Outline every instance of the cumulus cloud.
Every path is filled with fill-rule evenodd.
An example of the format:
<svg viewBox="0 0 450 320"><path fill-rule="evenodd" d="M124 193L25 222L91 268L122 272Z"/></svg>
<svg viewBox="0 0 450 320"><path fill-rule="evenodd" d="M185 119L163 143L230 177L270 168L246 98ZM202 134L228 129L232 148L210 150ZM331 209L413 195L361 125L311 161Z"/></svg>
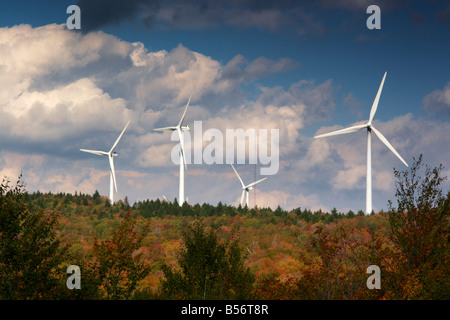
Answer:
<svg viewBox="0 0 450 320"><path fill-rule="evenodd" d="M123 123L121 119L129 119L129 111L124 100L119 98L113 99L95 85L91 79L82 78L69 85L43 92L33 91L26 91L17 98L9 103L8 107L3 110L5 117L10 119L10 135L14 137L24 137L29 140L46 141L61 141L73 135L78 135L81 129L106 129Z"/></svg>
<svg viewBox="0 0 450 320"><path fill-rule="evenodd" d="M0 29L0 48L4 55L0 63L0 84L2 88L0 95L0 123L10 143L19 141L48 142L60 142L69 137L74 138L83 136L86 129L104 129L108 127L119 128L123 126L123 119L131 116L125 100L121 98L113 98L96 84L96 77L101 77L102 73L94 73L106 62L118 62L110 64L112 69L129 62L128 56L132 46L112 36L99 32L84 36L65 30L63 26L54 24L36 28L26 25Z"/></svg>
<svg viewBox="0 0 450 320"><path fill-rule="evenodd" d="M351 192L360 192L360 201L362 205L365 191L366 165L366 137L365 130L349 134L324 138L320 139L320 145L314 140L307 148L307 154L305 158L297 161L295 168L307 172L313 170L315 175L308 174L303 177L307 183L317 183L317 177L320 177L322 189L331 190L322 194L335 197L347 198ZM444 122L438 126L435 122L421 118L414 119L411 113L385 122L375 121L374 125L389 141L410 166L414 157L416 158L422 153L424 157L424 161L433 167L441 163L445 165L450 156L450 151L441 147L448 145L449 140L445 132L450 128L450 123ZM372 181L374 201L376 197L387 199L393 199L395 191L393 168L403 171L408 169L383 143L373 136L372 141ZM317 133L329 132L341 128L337 126L320 128ZM305 159L313 159L316 161L314 165ZM377 206L381 208L386 205L386 201ZM348 201L355 202L350 196ZM448 182L444 189L449 187Z"/></svg>
<svg viewBox="0 0 450 320"><path fill-rule="evenodd" d="M427 111L439 116L444 115L450 115L450 82L445 85L443 89L439 89L435 90L427 95L423 100L423 108Z"/></svg>
<svg viewBox="0 0 450 320"><path fill-rule="evenodd" d="M0 29L0 50L5 58L0 61L0 124L2 128L0 162L0 173L13 179L22 171L29 190L93 193L97 188L103 195L109 192L109 167L104 158L82 153L79 148L108 150L128 120L132 122L116 149L119 155L115 161L119 192L117 199L128 194L130 201L165 196L172 200L178 194L178 166L171 162L170 155L178 141L171 141L170 134L153 132L153 127L177 125L190 94L193 98L184 122L193 128L193 121L202 120L204 130L215 128L225 133L227 129L279 129L280 137L280 171L258 186L256 197L259 206L292 208L300 206L313 208L350 207L357 211L365 201L355 201L355 195L364 195L365 177L365 136L362 132L328 139L313 139L305 135L304 129L315 122L328 119L335 106L335 86L332 78L319 83L313 79L301 79L285 87L260 85L259 79L300 67L298 62L284 58L273 60L263 57L249 60L239 53L229 61L221 62L181 45L168 50L150 51L141 42L131 43L101 32L81 33L67 31L62 25L50 25L37 28L22 25ZM448 122L436 127L434 122L405 115L386 122L375 121L374 125L382 132L407 162L422 152L425 159L444 162L450 158L449 151L441 146L448 144ZM239 183L228 165L192 165L186 170L186 193L192 202L233 203L240 198ZM393 194L392 168L404 165L375 137L372 144L374 192L382 199ZM424 101L439 101L445 105L447 87L431 94ZM253 166L246 164L239 168L246 180L253 180ZM251 98L244 93L243 85L254 84ZM320 127L317 132L328 132L339 127ZM381 208L385 203L373 204ZM347 96L349 104L353 97ZM209 141L202 141L204 147Z"/></svg>
<svg viewBox="0 0 450 320"><path fill-rule="evenodd" d="M213 59L180 45L170 51L149 52L142 43L129 43L101 32L83 34L65 30L64 26L55 24L36 28L26 25L0 29L1 48L5 58L0 62L2 91L0 98L0 123L3 129L4 157L3 173L13 177L20 168L24 168L31 187L36 189L93 192L96 185L108 190L108 169L103 160L80 153L79 148L108 150L128 119L131 125L117 147L120 156L116 165L119 180L122 174L129 185L137 179L135 189L147 189L149 184L142 181L144 177L135 173L148 168L176 168L170 160L170 152L175 144L168 136L151 131L157 124L172 125L178 122L188 97L193 95L186 124L196 119L205 120L205 129L213 127L225 130L229 128L260 128L264 123L264 129L283 128L283 133L290 137L285 145L292 148L304 114L309 114L308 108L316 106L311 104L312 98L307 96L315 90L328 91L326 83L323 88L308 81L294 85L284 93L282 88L260 88L260 99L256 101L243 100L229 112L230 102L236 98L242 84L298 67L297 63L289 59L272 60L262 57L250 61L239 55L224 65ZM204 101L210 95L230 96L232 100L227 100L213 109ZM26 154L45 159L38 165L28 160ZM152 175L164 187L163 177ZM233 65L239 76L234 76L230 71ZM59 164L48 167L53 160ZM129 167L120 167L127 162ZM333 100L330 96L323 101ZM47 178L39 179L40 174ZM14 162L14 158L23 160Z"/></svg>

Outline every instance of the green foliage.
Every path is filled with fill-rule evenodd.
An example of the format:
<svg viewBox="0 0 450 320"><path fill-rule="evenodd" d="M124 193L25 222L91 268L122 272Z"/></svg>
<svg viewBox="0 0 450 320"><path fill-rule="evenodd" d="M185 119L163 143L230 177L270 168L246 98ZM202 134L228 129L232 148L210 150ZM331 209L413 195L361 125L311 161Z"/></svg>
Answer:
<svg viewBox="0 0 450 320"><path fill-rule="evenodd" d="M215 230L211 229L210 232L206 232L204 225L197 220L193 225L186 226L183 235L184 248L181 249L178 259L178 263L181 270L174 270L167 265L162 266L165 278L162 283L163 296L168 298L187 299L245 299L251 296L254 277L248 268L244 266L244 257L242 249L239 246L236 238L224 243L219 242Z"/></svg>
<svg viewBox="0 0 450 320"><path fill-rule="evenodd" d="M42 210L38 212L32 212L27 209L24 200L25 191L19 179L15 187L11 187L7 178L3 179L0 189L0 299L53 299L60 285L63 273L60 266L65 257L65 248L62 244L57 234L58 215L52 212L48 214Z"/></svg>

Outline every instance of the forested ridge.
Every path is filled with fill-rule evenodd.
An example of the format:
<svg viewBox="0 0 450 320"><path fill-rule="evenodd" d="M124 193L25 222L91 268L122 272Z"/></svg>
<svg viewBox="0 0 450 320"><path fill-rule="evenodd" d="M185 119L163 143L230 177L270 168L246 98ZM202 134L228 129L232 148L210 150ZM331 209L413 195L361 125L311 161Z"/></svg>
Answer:
<svg viewBox="0 0 450 320"><path fill-rule="evenodd" d="M176 201L147 200L129 204L127 198L112 205L101 194L26 192L21 179L15 184L5 178L1 184L0 247L0 299L276 299L450 299L449 258L449 231L450 193L445 194L440 188L442 167L426 169L424 179L415 174L423 166L420 158L409 172L394 172L397 179L397 204L390 203L390 210L366 215L362 212L314 212L300 208L288 211L281 209L236 207L219 203L218 205L200 204L179 206ZM65 272L69 265L78 265L81 271L81 289L68 289L66 281L70 275ZM370 275L366 270L371 264L381 268L381 289L368 289L366 282Z"/></svg>

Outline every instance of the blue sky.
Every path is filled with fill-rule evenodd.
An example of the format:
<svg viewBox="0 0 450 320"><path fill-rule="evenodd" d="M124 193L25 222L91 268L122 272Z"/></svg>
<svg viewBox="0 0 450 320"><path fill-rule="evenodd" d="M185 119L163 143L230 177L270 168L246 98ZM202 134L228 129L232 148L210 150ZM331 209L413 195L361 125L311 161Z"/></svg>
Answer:
<svg viewBox="0 0 450 320"><path fill-rule="evenodd" d="M433 166L443 163L447 168L450 156L447 133L450 126L450 5L445 1L332 1L215 1L81 1L16 1L0 6L1 50L6 58L0 64L4 94L0 96L0 123L5 130L0 137L0 172L13 180L15 174L22 171L29 190L93 193L96 188L106 196L110 187L106 162L80 153L79 148L106 148L120 132L129 117L132 122L117 150L121 155L116 162L120 199L127 195L132 201L165 196L172 199L178 194L177 166L171 163L168 152L174 145L169 136L151 132L155 126L170 125L179 117L188 97L183 93L189 88L194 91L192 106L185 119L192 128L194 120L203 120L204 126L221 129L251 126L280 129L280 171L258 186L255 194L258 205L289 208L301 207L330 209L335 207L342 211L363 209L365 205L365 135L361 132L316 142L311 138L318 132L323 133L366 120L383 74L388 72L374 123L409 164L422 152L426 162ZM186 174L186 186L190 202L237 203L240 197L239 184L230 167L225 165L191 165ZM395 189L392 168L403 169L401 162L374 137L372 146L374 209L386 209L387 200L394 198ZM80 5L82 31L64 30L67 7L72 4ZM381 10L381 30L369 30L366 26L368 4L378 4ZM236 168L249 180L255 178L253 165L240 165ZM221 186L215 182L223 178Z"/></svg>

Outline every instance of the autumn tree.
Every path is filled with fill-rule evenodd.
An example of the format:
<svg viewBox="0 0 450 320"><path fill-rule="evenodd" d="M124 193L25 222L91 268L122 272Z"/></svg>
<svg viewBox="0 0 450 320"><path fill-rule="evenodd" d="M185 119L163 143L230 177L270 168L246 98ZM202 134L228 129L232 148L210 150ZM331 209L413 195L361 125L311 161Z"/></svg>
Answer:
<svg viewBox="0 0 450 320"><path fill-rule="evenodd" d="M167 265L162 266L165 279L162 280L162 296L166 298L185 299L245 299L250 297L252 293L252 285L254 281L254 276L244 264L245 258L243 251L240 247L236 238L224 242L220 242L214 229L207 232L204 225L197 220L194 224L186 226L182 233L184 247L179 251L178 261L179 269L173 269Z"/></svg>
<svg viewBox="0 0 450 320"><path fill-rule="evenodd" d="M393 170L396 178L396 189L397 206L393 205L392 201L388 201L390 209L389 216L390 236L395 245L400 249L404 262L401 269L406 278L405 282L415 283L409 286L413 289L403 292L403 298L436 298L441 299L450 297L449 246L450 193L445 197L441 188L441 184L447 178L442 176L443 168L442 164L434 168L423 164L421 154L409 170L403 171Z"/></svg>
<svg viewBox="0 0 450 320"><path fill-rule="evenodd" d="M15 187L11 187L9 179L4 178L0 186L0 300L5 299L53 299L61 286L65 271L61 268L65 257L65 248L58 235L58 215L54 213L48 213L42 210L36 212L28 210L25 200L25 189L20 180L20 175Z"/></svg>
<svg viewBox="0 0 450 320"><path fill-rule="evenodd" d="M113 230L110 238L106 240L102 240L94 235L93 244L93 248L88 259L79 262L82 274L81 290L75 290L71 294L71 298L84 299L103 299L103 298L116 300L123 299L130 299L136 293L139 282L145 278L151 270L151 265L142 259L142 254L138 250L141 246L143 240L148 233L150 228L150 223L149 219L142 227L138 227L137 220L132 215L129 210L122 219L121 224Z"/></svg>
<svg viewBox="0 0 450 320"><path fill-rule="evenodd" d="M355 299L376 299L381 297L387 289L384 285L382 291L368 289L366 285L367 276L366 271L369 265L382 265L382 260L388 251L385 247L385 238L365 228L356 227L352 225L338 224L337 226L328 228L319 225L310 238L309 246L313 256L302 255L304 266L301 271L303 277L297 282L298 290L296 294L300 299L344 300Z"/></svg>

